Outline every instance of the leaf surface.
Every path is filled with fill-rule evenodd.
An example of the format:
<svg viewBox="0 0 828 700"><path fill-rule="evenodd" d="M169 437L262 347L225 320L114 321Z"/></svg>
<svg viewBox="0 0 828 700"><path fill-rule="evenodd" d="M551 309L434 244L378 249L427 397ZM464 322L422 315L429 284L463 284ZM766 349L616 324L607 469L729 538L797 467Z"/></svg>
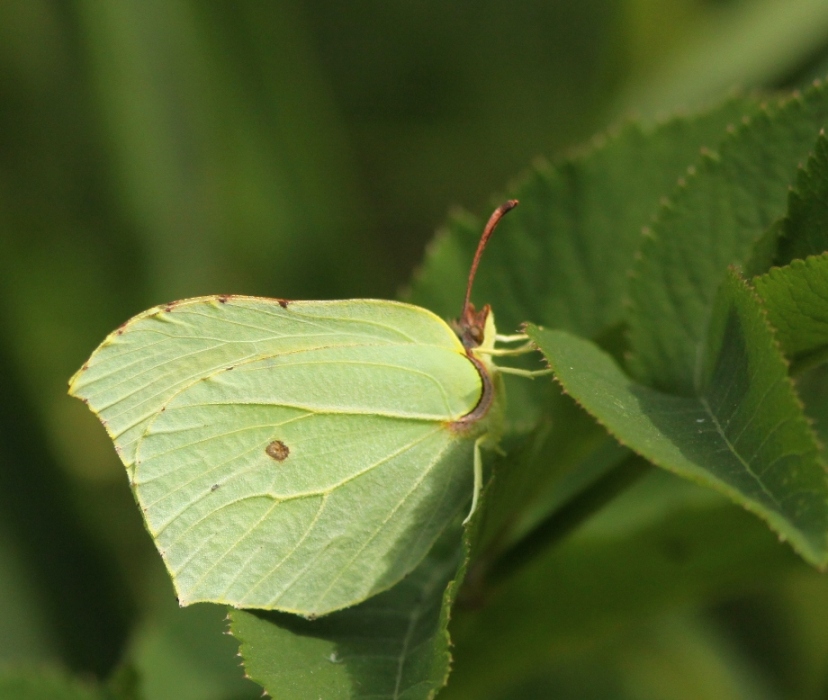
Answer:
<svg viewBox="0 0 828 700"><path fill-rule="evenodd" d="M828 253L803 260L796 260L784 267L771 269L768 273L754 279L753 283L767 310L769 320L776 330L776 336L787 356L799 364L805 363L809 364L823 360L828 350Z"/></svg>
<svg viewBox="0 0 828 700"><path fill-rule="evenodd" d="M628 315L632 356L629 368L642 383L673 393L692 395L698 366L704 353L705 337L717 291L729 265L745 263L764 232L786 212L788 186L795 180L797 164L804 161L828 115L828 91L821 84L774 107L767 107L742 123L721 144L717 152L707 151L658 211L655 223L641 246L639 259L634 267L629 289L632 302Z"/></svg>
<svg viewBox="0 0 828 700"><path fill-rule="evenodd" d="M756 108L748 99L732 100L705 114L676 118L650 129L630 123L607 136L602 136L586 151L552 165L538 165L506 193L522 201L520 206L505 219L491 241L475 284L475 298L493 305L499 329L508 333L527 320L593 337L621 321L627 274L639 246L642 227L647 224L661 197L669 193L703 146L714 147L725 134L725 128ZM457 215L431 245L424 266L413 282L412 301L449 318L457 315L468 268L479 237L480 222L467 215Z"/></svg>
<svg viewBox="0 0 828 700"><path fill-rule="evenodd" d="M689 397L666 394L637 383L624 374L613 359L590 342L561 331L549 331L530 326L529 333L545 355L562 386L624 444L661 467L718 491L762 517L808 561L821 566L828 562L828 485L823 465L819 461L817 444L787 375L787 368L756 298L743 281L731 273L722 288L709 334L704 365L700 370L698 395Z"/></svg>
<svg viewBox="0 0 828 700"><path fill-rule="evenodd" d="M828 365L823 364L801 374L794 379L798 394L805 405L805 411L816 433L820 443L822 458L824 462L828 461Z"/></svg>
<svg viewBox="0 0 828 700"><path fill-rule="evenodd" d="M450 660L448 626L449 613L462 572L457 569L466 548L460 546L458 529L449 532L418 568L395 587L353 608L333 613L319 620L303 620L283 613L231 611L231 632L241 642L240 651L248 675L263 686L272 697L323 697L330 700L369 698L396 700L424 700L431 697L447 682Z"/></svg>
<svg viewBox="0 0 828 700"><path fill-rule="evenodd" d="M805 167L799 169L795 185L788 194L788 211L783 223L783 230L775 263L779 265L786 265L796 259L803 259L811 255L818 255L828 250L828 138L821 130Z"/></svg>

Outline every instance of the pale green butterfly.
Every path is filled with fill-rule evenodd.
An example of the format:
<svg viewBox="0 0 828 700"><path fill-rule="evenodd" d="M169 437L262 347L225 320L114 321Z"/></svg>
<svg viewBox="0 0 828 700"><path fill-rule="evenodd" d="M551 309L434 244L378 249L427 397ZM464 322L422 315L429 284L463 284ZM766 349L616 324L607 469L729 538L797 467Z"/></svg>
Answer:
<svg viewBox="0 0 828 700"><path fill-rule="evenodd" d="M463 311L454 329L429 311L409 304L380 300L290 301L238 296L201 297L158 306L131 319L107 338L70 382L70 393L86 402L103 422L127 470L137 502L173 580L181 605L207 601L240 607L274 609L315 616L353 605L395 584L421 561L472 493L471 517L482 485L481 447L497 445L502 423L502 380L491 356L529 351L529 346L496 351L495 341L514 342L526 336L497 336L489 305L476 312L469 297L482 250L501 217L518 203L513 199L496 210L487 224L472 264Z"/></svg>

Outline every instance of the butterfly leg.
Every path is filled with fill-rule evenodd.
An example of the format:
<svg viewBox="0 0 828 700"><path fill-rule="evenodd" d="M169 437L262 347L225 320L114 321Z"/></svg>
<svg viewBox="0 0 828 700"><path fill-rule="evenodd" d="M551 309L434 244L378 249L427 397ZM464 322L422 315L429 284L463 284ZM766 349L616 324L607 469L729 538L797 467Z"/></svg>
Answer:
<svg viewBox="0 0 828 700"><path fill-rule="evenodd" d="M533 343L530 341L513 348L500 348L482 349L477 352L479 352L493 356L502 356L521 355L536 351L537 349Z"/></svg>
<svg viewBox="0 0 828 700"><path fill-rule="evenodd" d="M517 368L505 367L498 365L497 368L499 372L532 379L538 376L543 376L552 374L553 370L552 369L532 370L528 370Z"/></svg>
<svg viewBox="0 0 828 700"><path fill-rule="evenodd" d="M524 341L528 340L528 335L522 333L517 334L496 334L495 337L496 342L507 343Z"/></svg>
<svg viewBox="0 0 828 700"><path fill-rule="evenodd" d="M479 497L483 484L481 445L487 436L483 435L476 439L474 445L474 455L473 459L474 467L474 481L472 501L471 507L469 512L462 524L467 524L476 510Z"/></svg>

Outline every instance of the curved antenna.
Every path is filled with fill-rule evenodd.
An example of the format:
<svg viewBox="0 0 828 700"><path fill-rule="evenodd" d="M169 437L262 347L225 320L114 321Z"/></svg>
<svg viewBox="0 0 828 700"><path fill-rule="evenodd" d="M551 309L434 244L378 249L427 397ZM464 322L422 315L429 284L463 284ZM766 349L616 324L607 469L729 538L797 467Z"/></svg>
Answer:
<svg viewBox="0 0 828 700"><path fill-rule="evenodd" d="M464 319L469 318L470 300L473 283L475 278L480 259L489 239L503 216L518 205L518 200L514 199L507 201L498 207L491 215L485 227L478 245L471 267L467 284L467 288L462 311L461 318Z"/></svg>

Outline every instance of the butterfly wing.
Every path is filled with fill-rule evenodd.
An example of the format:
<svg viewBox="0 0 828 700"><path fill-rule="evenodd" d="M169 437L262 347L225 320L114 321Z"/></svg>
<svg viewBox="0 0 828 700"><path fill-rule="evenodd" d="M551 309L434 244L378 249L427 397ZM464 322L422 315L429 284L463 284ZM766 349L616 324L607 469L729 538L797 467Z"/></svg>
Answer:
<svg viewBox="0 0 828 700"><path fill-rule="evenodd" d="M425 310L409 305L381 301L289 302L237 297L197 299L153 310L134 319L106 341L72 382L72 392L84 398L104 421L126 465L148 527L170 571L182 603L209 601L317 615L354 604L392 585L415 567L470 494L473 433L452 429L451 423L474 409L483 388L480 377L447 324Z"/></svg>

